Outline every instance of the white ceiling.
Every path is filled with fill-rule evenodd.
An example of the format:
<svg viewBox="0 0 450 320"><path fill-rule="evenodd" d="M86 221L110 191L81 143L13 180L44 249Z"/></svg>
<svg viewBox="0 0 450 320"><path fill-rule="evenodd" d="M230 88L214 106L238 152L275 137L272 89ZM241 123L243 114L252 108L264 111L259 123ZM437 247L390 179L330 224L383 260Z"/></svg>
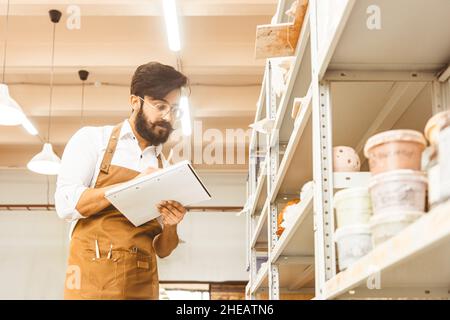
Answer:
<svg viewBox="0 0 450 320"><path fill-rule="evenodd" d="M84 123L91 125L114 124L129 116L128 97L129 83L133 72L138 65L154 60L175 66L178 58L168 48L162 11L161 1L143 0L78 0L77 4L81 10L81 30L69 30L66 25L68 16L67 9L72 1L11 0L7 51L6 82L10 87L11 94L19 103L40 132L40 136L45 139L47 135L52 29L47 10L56 9L63 11L63 15L56 32L55 61L55 81L50 138L60 155L69 137L80 127L81 88L77 73L79 69L87 69L90 73L85 93ZM241 128L246 129L253 119L262 78L264 61L254 60L254 49L256 25L268 23L276 10L276 0L178 0L182 43L181 59L183 72L187 74L192 84L191 106L194 119L203 121L203 128ZM0 166L23 166L41 147L40 139L29 135L20 127L0 127ZM5 31L6 0L0 0L0 30ZM224 166L227 170L244 169L243 165ZM0 46L2 55L4 41Z"/></svg>

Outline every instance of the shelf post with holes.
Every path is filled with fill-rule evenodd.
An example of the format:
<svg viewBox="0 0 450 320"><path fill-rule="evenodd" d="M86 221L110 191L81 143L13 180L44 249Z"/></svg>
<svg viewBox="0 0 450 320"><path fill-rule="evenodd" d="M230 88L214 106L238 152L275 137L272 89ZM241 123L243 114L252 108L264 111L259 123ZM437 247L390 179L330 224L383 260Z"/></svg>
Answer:
<svg viewBox="0 0 450 320"><path fill-rule="evenodd" d="M320 83L319 74L320 70L318 48L317 1L310 1L311 9L311 47L312 69L312 97L313 165L314 195L314 232L315 254L315 285L316 297L320 299L322 298L325 282L333 277L336 273L336 268L335 247L333 242L334 222L333 206L332 202L333 196L332 138L331 113L331 100L330 83L326 81Z"/></svg>
<svg viewBox="0 0 450 320"><path fill-rule="evenodd" d="M269 299L274 300L279 300L279 274L278 265L271 262L271 253L277 242L277 219L278 215L276 203L269 203L268 222L268 275ZM270 136L267 140L268 146L267 185L267 194L271 195L276 178L278 168L279 150L279 146L278 139L272 140ZM277 101L275 91L272 86L272 68L269 60L268 66L266 96L267 116L269 120L275 120L277 111L276 106ZM270 134L278 136L277 130L272 130ZM275 141L272 146L271 141Z"/></svg>
<svg viewBox="0 0 450 320"><path fill-rule="evenodd" d="M249 278L249 287L251 288L256 278L256 250L251 244L251 240L253 236L253 231L255 227L256 223L255 217L250 210L246 210L247 220L247 232L248 236L247 239L248 243L247 250ZM248 181L249 189L247 201L251 201L246 205L249 207L252 205L251 200L256 188L256 154L255 150L256 146L250 147L249 156L249 176ZM247 299L255 300L255 294L249 290L249 294L247 295Z"/></svg>
<svg viewBox="0 0 450 320"><path fill-rule="evenodd" d="M335 252L332 234L334 230L333 207L332 201L333 195L332 145L331 132L331 110L330 87L328 82L314 84L313 99L313 160L314 164L313 168L314 186L314 221L315 243L316 277L316 296L320 298L323 291L323 285L336 274L336 265Z"/></svg>

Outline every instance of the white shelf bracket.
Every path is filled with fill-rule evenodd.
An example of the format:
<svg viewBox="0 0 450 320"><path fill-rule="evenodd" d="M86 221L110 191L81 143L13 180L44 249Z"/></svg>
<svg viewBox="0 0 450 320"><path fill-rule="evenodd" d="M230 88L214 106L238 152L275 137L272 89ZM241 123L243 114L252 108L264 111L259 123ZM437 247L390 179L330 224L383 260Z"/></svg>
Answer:
<svg viewBox="0 0 450 320"><path fill-rule="evenodd" d="M435 114L443 111L450 110L450 79L443 82L437 81L433 81L431 89L432 89L432 113Z"/></svg>

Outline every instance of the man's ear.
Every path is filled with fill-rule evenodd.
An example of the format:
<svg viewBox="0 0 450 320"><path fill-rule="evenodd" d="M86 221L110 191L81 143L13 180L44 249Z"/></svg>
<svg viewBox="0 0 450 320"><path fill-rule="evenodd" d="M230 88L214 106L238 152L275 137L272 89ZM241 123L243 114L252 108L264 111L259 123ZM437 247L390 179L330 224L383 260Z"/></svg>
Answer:
<svg viewBox="0 0 450 320"><path fill-rule="evenodd" d="M140 103L140 99L138 97L134 95L130 95L130 104L133 110L133 112L138 111L141 105Z"/></svg>

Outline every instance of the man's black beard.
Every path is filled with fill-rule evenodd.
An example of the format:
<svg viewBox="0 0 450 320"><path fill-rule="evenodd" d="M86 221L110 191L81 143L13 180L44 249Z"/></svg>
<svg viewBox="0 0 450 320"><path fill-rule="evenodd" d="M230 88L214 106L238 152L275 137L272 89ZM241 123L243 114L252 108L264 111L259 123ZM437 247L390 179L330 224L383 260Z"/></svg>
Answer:
<svg viewBox="0 0 450 320"><path fill-rule="evenodd" d="M136 130L140 136L144 139L151 145L157 146L158 145L166 142L173 131L172 125L167 121L163 120L159 120L155 122L148 122L143 112L143 108L141 107L136 117L135 122L135 126ZM157 127L165 128L165 130L158 128Z"/></svg>

